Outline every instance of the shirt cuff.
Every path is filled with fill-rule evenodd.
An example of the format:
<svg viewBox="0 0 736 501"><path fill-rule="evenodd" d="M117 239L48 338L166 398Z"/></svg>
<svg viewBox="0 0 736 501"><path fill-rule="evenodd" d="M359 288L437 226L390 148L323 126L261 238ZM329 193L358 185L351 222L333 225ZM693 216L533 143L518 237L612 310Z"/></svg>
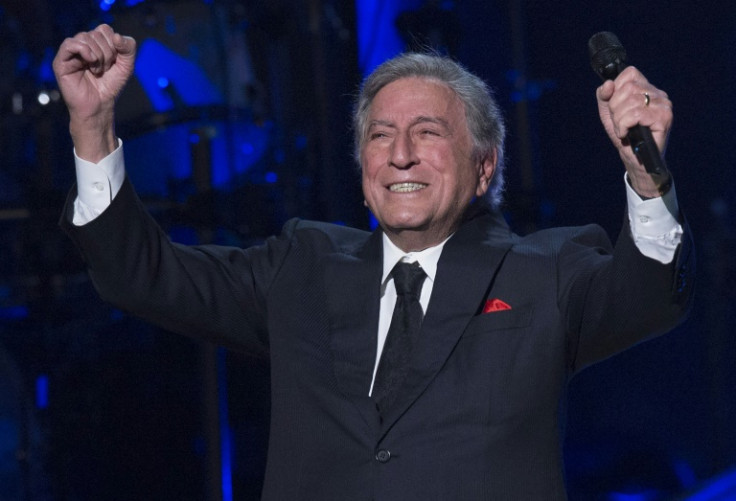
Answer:
<svg viewBox="0 0 736 501"><path fill-rule="evenodd" d="M629 221L634 242L641 253L664 264L669 264L673 260L677 247L681 241L683 230L682 226L677 219L679 212L675 190L674 181L667 193L660 197L644 200L634 191L627 180L625 180Z"/></svg>
<svg viewBox="0 0 736 501"><path fill-rule="evenodd" d="M77 185L77 197L74 202L73 224L78 226L88 223L97 217L107 208L122 186L125 176L123 148L122 140L118 139L118 147L111 153L96 164L82 159L74 151Z"/></svg>

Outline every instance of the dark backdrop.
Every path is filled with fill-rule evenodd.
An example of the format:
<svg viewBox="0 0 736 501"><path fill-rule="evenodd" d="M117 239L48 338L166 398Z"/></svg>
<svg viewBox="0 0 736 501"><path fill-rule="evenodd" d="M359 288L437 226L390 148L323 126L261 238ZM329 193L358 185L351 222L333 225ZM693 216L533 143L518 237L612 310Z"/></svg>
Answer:
<svg viewBox="0 0 736 501"><path fill-rule="evenodd" d="M547 226L599 222L615 238L624 215L623 170L598 121L593 89L600 83L589 67L586 44L593 32L614 31L628 50L629 59L672 98L676 117L667 154L681 204L695 233L699 264L697 294L693 316L677 330L583 372L571 384L566 453L571 499L683 499L736 465L734 301L734 164L732 83L735 77L736 11L729 1L693 2L461 0L437 3L441 17L407 17L414 30L438 35L432 39L493 85L509 121L507 216L519 233ZM232 474L232 490L219 490L224 499L255 499L259 490L267 443L268 363L236 353L212 352L197 343L162 332L106 306L96 298L77 255L55 225L64 195L74 179L64 108L56 99L49 63L61 39L101 22L125 19L145 23L152 7L162 13L202 2L119 2L106 12L93 1L7 0L0 3L0 382L0 478L0 499L211 499L222 483L207 462L213 455L213 424L225 438L217 456ZM234 47L247 48L246 75L232 81L234 63L226 57L208 74L221 80L222 100L202 106L180 101L182 89L169 85L174 108L158 112L139 95L126 98L131 116L121 123L131 175L157 218L175 239L249 245L276 231L286 218L296 215L368 227L351 149L348 118L352 97L360 79L357 27L362 23L352 2L329 0L272 1L214 2L222 11L201 23L227 29L196 43L222 56ZM211 397L213 372L221 390L220 399ZM47 91L51 103L42 107L36 97ZM424 3L406 1L409 11ZM212 418L213 407L226 419Z"/></svg>

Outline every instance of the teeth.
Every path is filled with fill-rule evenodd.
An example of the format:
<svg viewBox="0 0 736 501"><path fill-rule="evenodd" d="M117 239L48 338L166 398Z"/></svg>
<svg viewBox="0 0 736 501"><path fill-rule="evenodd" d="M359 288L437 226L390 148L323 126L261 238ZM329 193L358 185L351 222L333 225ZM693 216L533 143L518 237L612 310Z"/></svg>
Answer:
<svg viewBox="0 0 736 501"><path fill-rule="evenodd" d="M426 188L427 184L419 183L408 182L406 183L401 183L390 185L389 189L393 192L411 192L420 190Z"/></svg>

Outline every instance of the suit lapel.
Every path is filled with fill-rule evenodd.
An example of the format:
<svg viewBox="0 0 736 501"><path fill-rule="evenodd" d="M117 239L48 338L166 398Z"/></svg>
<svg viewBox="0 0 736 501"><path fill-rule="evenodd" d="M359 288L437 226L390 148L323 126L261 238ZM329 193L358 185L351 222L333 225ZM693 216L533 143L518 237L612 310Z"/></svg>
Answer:
<svg viewBox="0 0 736 501"><path fill-rule="evenodd" d="M382 429L384 434L409 406L419 397L447 360L472 317L478 313L491 285L496 272L511 246L511 234L501 216L494 214L476 218L466 222L446 244L439 261L429 305L420 331L419 342L415 348L407 378L404 385L400 390L395 404L383 418Z"/></svg>
<svg viewBox="0 0 736 501"><path fill-rule="evenodd" d="M378 417L375 405L368 395L375 361L380 300L380 284L382 272L382 250L381 231L375 231L363 246L328 255L325 270L325 285L331 332L331 345L334 361L334 370L339 390L354 402L371 428L378 426Z"/></svg>

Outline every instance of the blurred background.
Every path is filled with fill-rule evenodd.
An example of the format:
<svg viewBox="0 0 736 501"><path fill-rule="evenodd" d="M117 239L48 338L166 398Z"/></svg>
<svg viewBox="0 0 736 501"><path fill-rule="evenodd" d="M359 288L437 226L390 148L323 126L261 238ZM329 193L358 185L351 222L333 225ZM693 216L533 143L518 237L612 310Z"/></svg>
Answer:
<svg viewBox="0 0 736 501"><path fill-rule="evenodd" d="M118 102L118 134L124 139L128 174L159 223L176 241L252 245L277 231L293 215L369 228L374 224L363 207L348 125L352 101L362 76L401 50L425 46L453 56L492 85L508 119L508 187L505 214L520 234L549 226L600 223L615 238L624 214L623 170L598 121L594 90L600 83L588 64L587 41L596 31L614 31L628 50L628 58L674 101L675 123L667 154L681 204L695 233L699 262L697 296L692 316L679 329L582 372L570 386L565 456L571 500L736 500L736 259L734 164L736 9L729 0L695 2L600 0L593 2L514 0L145 0L1 0L0 5L0 500L258 500L268 444L269 362L174 336L114 310L97 299L78 255L57 226L62 203L75 178L66 114L50 66L62 39L105 22L140 42L136 74Z"/></svg>

